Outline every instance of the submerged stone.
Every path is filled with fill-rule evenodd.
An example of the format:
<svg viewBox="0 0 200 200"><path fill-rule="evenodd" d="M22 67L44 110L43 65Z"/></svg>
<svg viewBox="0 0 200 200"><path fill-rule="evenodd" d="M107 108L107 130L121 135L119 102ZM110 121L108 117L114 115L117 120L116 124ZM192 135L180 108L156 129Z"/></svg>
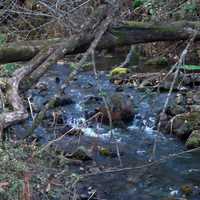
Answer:
<svg viewBox="0 0 200 200"><path fill-rule="evenodd" d="M193 190L191 185L182 185L181 188L181 192L186 195L188 196L188 195L192 194Z"/></svg>
<svg viewBox="0 0 200 200"><path fill-rule="evenodd" d="M46 95L46 94L48 91L48 84L45 82L38 82L35 87L35 90L36 88L39 92L40 95L41 93L45 95Z"/></svg>
<svg viewBox="0 0 200 200"><path fill-rule="evenodd" d="M92 95L88 95L90 96L87 96L85 101L84 102L85 105L88 105L96 103L102 102L103 98L102 100L102 97Z"/></svg>

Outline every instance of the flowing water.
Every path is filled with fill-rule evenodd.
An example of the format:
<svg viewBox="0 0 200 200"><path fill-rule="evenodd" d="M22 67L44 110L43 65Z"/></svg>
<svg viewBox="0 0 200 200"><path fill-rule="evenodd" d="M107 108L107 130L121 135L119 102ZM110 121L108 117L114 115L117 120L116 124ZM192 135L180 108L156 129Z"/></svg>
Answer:
<svg viewBox="0 0 200 200"><path fill-rule="evenodd" d="M155 139L157 137L157 145L155 157L156 160L160 159L171 154L176 154L186 150L183 143L171 135L164 135L154 130L156 114L162 107L166 98L166 94L147 94L138 91L132 87L128 86L124 86L123 93L133 99L137 112L133 121L124 128L113 128L112 132L114 137L110 145L110 132L109 127L93 122L81 127L85 134L79 138L79 144L83 145L90 149L96 144L110 148L115 152L117 142L121 156L121 166L118 156L108 157L96 155L93 162L84 167L84 170L90 170L97 168L103 171L110 168L122 168L130 167L134 168L148 163L152 155L152 151ZM120 172L106 173L85 177L78 188L81 193L88 192L88 188L96 189L99 199L118 200L150 200L163 199L170 197L180 199L184 196L180 188L184 185L191 185L193 192L185 199L196 200L200 200L200 152L187 153L180 156L145 168L128 170L123 170ZM77 77L77 81L74 81L71 85L64 88L65 93L76 103L59 108L62 112L64 123L77 127L81 123L85 121L85 113L94 109L98 102L92 103L85 103L88 98L92 96L99 96L99 94L93 72L82 72ZM51 68L47 74L41 78L40 82L48 83L48 89L46 95L38 95L37 90L31 89L26 93L27 97L32 95L34 101L41 107L46 100L56 94L69 73L68 66L64 65L56 65ZM109 95L116 92L116 86L109 82L108 72L103 71L99 71L99 82L104 94ZM40 125L35 131L42 143L46 143L55 137L53 133L53 129L47 129ZM19 132L23 133L33 120L30 118L26 123L18 127ZM68 138L66 138L58 144L67 149L67 144ZM77 166L73 169L79 173L83 173ZM77 140L73 139L73 145L77 145Z"/></svg>

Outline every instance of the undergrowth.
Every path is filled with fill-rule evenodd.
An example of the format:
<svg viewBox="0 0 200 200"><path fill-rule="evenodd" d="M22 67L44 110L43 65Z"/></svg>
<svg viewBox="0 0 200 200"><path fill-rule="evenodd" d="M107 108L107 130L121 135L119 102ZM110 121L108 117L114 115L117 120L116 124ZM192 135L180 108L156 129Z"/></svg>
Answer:
<svg viewBox="0 0 200 200"><path fill-rule="evenodd" d="M34 152L38 151L38 147L34 145L21 144L17 144L12 142L5 142L0 145L0 200L20 200L24 199L24 195L30 195L32 199L64 199L68 196L72 195L70 187L72 186L75 180L76 183L78 177L70 173L68 169L68 162L62 156L58 155L54 152L43 152L43 153L33 157ZM31 177L28 182L28 185L25 181L27 174ZM31 194L23 194L28 192ZM29 187L30 190L27 190L27 187Z"/></svg>

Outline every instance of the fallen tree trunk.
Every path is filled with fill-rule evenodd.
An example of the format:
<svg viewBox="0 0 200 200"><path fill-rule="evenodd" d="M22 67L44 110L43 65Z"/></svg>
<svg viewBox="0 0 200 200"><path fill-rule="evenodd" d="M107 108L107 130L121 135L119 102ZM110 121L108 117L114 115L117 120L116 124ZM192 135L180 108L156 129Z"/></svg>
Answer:
<svg viewBox="0 0 200 200"><path fill-rule="evenodd" d="M151 42L164 41L173 41L186 40L190 36L192 29L200 29L200 23L198 22L180 21L165 25L154 24L150 24L139 22L129 21L124 23L117 26L112 26L104 35L97 47L97 49L113 48L116 47L129 45L134 44ZM72 43L71 39L61 38L57 38L44 41L25 41L14 43L8 44L0 48L0 63L4 63L30 60L32 58L38 53L41 48L46 47L53 47L67 45L67 43ZM79 41L75 48L67 51L66 54L73 54L85 52L89 46L92 40L91 35L86 34ZM195 41L200 40L200 34L197 34Z"/></svg>
<svg viewBox="0 0 200 200"><path fill-rule="evenodd" d="M3 111L0 115L0 136L2 136L4 129L13 124L26 119L28 117L28 113L19 94L19 88L22 81L28 77L29 81L33 82L39 78L48 68L50 66L55 63L58 59L63 58L67 52L73 51L83 39L86 33L88 33L90 28L90 34L88 34L88 40L91 41L96 37L96 28L98 31L98 26L103 25L107 22L108 18L110 23L111 21L112 15L107 16L107 13L111 12L107 9L112 9L105 6L100 6L98 10L94 13L94 17L85 24L83 28L83 32L79 35L71 38L65 43L52 46L54 47L45 46L41 49L37 55L33 57L31 61L14 72L13 76L10 78L4 78L0 79L0 92L4 91L3 97L5 95L7 102L6 102L11 108L12 106L12 111L7 111L3 110ZM30 75L35 71L34 77ZM29 80L33 78L35 80ZM3 99L0 100L3 101Z"/></svg>
<svg viewBox="0 0 200 200"><path fill-rule="evenodd" d="M66 42L66 39L60 38L53 38L55 39L43 40L24 41L23 41L12 43L8 43L4 45L4 46L0 48L0 63L5 63L21 61L28 61L34 57L41 49L45 47L54 46L57 44L59 45L59 43L64 42L62 43Z"/></svg>

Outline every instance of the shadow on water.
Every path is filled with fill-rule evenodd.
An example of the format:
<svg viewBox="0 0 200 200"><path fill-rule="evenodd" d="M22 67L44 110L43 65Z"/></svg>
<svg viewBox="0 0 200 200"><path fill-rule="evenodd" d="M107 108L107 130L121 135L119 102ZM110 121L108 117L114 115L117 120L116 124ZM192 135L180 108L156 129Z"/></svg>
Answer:
<svg viewBox="0 0 200 200"><path fill-rule="evenodd" d="M175 197L178 199L184 195L181 192L180 187L185 184L191 184L194 189L193 194L185 198L192 200L200 200L200 155L197 151L196 153L188 153L174 159L170 159L165 162L160 163L147 168L143 168L135 170L125 170L121 172L103 173L101 175L89 176L82 181L79 187L80 192L84 192L91 186L96 190L100 199L119 200L150 200L163 199L167 197ZM96 167L103 170L119 167L123 168L140 166L149 163L155 138L157 137L156 159L159 159L170 154L175 154L185 150L184 145L172 136L158 133L154 130L156 113L163 105L166 98L166 94L153 94L144 98L144 93L136 90L132 87L124 86L123 93L131 96L134 101L134 106L137 106L137 113L134 120L125 128L117 128L113 129L114 137L118 143L121 154L122 166L119 166L119 161L117 156L109 157L98 155L94 156L94 161L84 168L90 170ZM58 108L62 113L64 123L72 126L78 126L79 123L85 120L85 112L94 109L96 104L91 103L85 106L85 101L92 96L99 96L95 79L92 72L82 72L77 76L77 80L68 86L66 85L64 89L65 94L71 98L75 103ZM70 143L67 137L57 144L66 151L76 147L78 141L89 149L93 148L94 144L111 148L115 151L115 144L110 144L110 133L108 127L92 122L83 128L84 135L80 137L74 137ZM30 89L26 94L27 97L31 95L34 103L40 108L48 99L57 94L64 82L69 72L67 65L55 65L39 81L47 84L47 92L39 94L36 89ZM110 83L108 73L104 71L99 71L99 81L104 93L108 95L116 92L116 86ZM40 142L45 143L54 138L53 130L45 127L42 125L35 130L35 134L40 138ZM16 128L18 133L23 134L32 122L31 118ZM77 173L81 173L79 167L72 167L72 172L74 169Z"/></svg>

